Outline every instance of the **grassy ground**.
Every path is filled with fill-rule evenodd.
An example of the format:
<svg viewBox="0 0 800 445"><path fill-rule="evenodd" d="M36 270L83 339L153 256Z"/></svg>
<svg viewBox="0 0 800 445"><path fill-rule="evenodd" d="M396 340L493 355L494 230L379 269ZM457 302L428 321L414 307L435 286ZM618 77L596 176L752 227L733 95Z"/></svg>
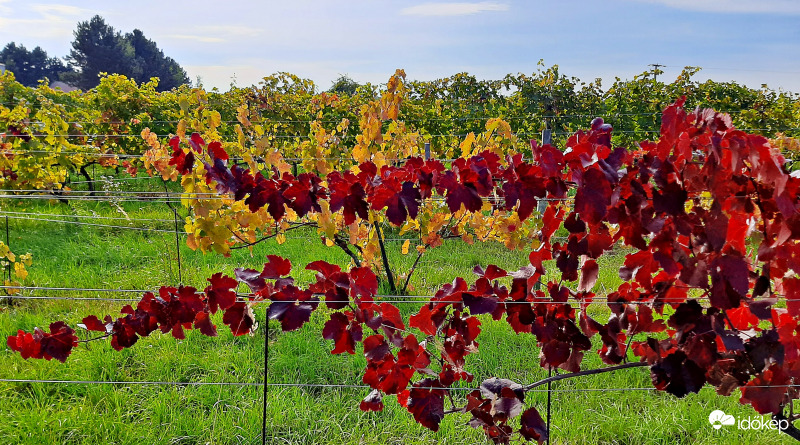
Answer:
<svg viewBox="0 0 800 445"><path fill-rule="evenodd" d="M326 317L319 311L301 331L283 334L274 326L264 330L264 309L256 311L262 326L253 338L233 338L223 325L218 338L207 338L192 330L182 342L156 334L119 353L103 341L80 346L66 362L26 361L5 347L0 352L0 379L178 382L182 385L132 385L0 382L0 438L7 444L243 444L260 443L262 388L256 385L193 386L198 382L258 383L264 379L264 335L269 332L269 383L358 384L365 362L362 355L330 356L331 344L319 335ZM778 431L743 431L730 426L715 431L708 422L708 414L718 408L739 418L755 416L751 408L738 404L738 395L719 397L709 388L683 399L649 390L618 391L614 388L645 388L651 386L647 369L633 369L553 384L552 443L610 444L677 443L789 443ZM173 234L10 219L10 244L15 253L34 253L28 284L37 286L147 289L178 282L175 240ZM368 391L360 388L272 387L267 396L268 444L446 444L485 443L483 432L466 427L467 415L447 416L437 434L423 428L389 396L384 412L362 414L357 405ZM319 258L345 266L349 260L339 249L322 247L313 232L295 232L283 246L270 242L258 245L253 252L237 251L230 258L194 252L181 245L183 283L203 288L205 278L220 270L231 275L235 266L258 266L270 252L290 258L301 281L312 279L304 265ZM478 381L493 375L530 383L545 375L538 365L538 349L532 335L515 335L507 324L485 319L480 353L469 357L467 365ZM468 245L452 242L427 254L412 282L420 295L458 275L468 277L474 265L492 263L512 269L524 264L527 252L510 252L498 245ZM62 319L73 325L86 315L116 315L124 303L17 300L0 310L0 337ZM0 204L0 210L74 215L123 216L118 207L107 203L87 202L7 201ZM134 202L116 203L132 218L171 219L171 214L164 204ZM615 287L620 257L604 261L599 282L606 288ZM544 413L547 393L533 391L526 400ZM393 244L391 260L408 268L414 257L400 255L400 244ZM127 298L129 294L57 293L62 296ZM134 225L171 230L172 223L153 221ZM590 352L586 368L600 366L599 358ZM109 225L109 220L80 220ZM112 224L129 225L120 219ZM39 291L34 295L57 295Z"/></svg>

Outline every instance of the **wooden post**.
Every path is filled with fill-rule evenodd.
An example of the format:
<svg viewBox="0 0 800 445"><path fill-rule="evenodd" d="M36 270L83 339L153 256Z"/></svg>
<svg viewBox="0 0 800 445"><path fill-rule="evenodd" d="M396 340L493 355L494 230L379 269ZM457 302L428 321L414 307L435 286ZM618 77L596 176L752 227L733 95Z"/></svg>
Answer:
<svg viewBox="0 0 800 445"><path fill-rule="evenodd" d="M548 128L542 131L542 145L548 145L552 143L552 130Z"/></svg>
<svg viewBox="0 0 800 445"><path fill-rule="evenodd" d="M424 145L425 154L425 158L426 160L430 160L431 158L430 146L430 142L425 142Z"/></svg>
<svg viewBox="0 0 800 445"><path fill-rule="evenodd" d="M547 128L542 131L542 145L550 145L552 142L552 133L551 129ZM543 200L539 200L537 203L537 213L543 214L547 206L547 201Z"/></svg>

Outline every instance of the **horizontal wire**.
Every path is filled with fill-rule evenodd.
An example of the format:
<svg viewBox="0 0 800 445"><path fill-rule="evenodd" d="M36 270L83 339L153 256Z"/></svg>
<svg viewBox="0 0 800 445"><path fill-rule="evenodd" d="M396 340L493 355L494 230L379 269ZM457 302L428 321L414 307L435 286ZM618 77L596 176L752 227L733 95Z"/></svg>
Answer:
<svg viewBox="0 0 800 445"><path fill-rule="evenodd" d="M5 216L10 219L43 222L51 222L76 225L85 226L99 227L111 229L120 229L151 232L176 234L174 233L186 234L187 232L182 231L178 232L174 230L170 230L144 227L136 227L113 225L90 223L78 221L59 220L40 218L32 218L14 215L4 215L0 212L0 216Z"/></svg>
<svg viewBox="0 0 800 445"><path fill-rule="evenodd" d="M136 177L117 178L113 177L103 177L89 181L84 180L80 181L70 181L69 184L78 184L101 183L110 183L126 181L144 180L161 179L156 176L140 176Z"/></svg>
<svg viewBox="0 0 800 445"><path fill-rule="evenodd" d="M661 299L629 301L610 300L603 296L595 296L590 301L570 300L561 302L549 300L539 301L497 300L497 304L509 305L514 304L537 305L541 304L564 305L587 305L597 304L620 305L640 305L663 304L683 303L689 300L705 300L711 298L707 296L679 299ZM373 295L374 302L406 303L410 304L427 303L435 304L440 303L464 303L457 301L453 302L436 300L437 296L403 295ZM26 296L0 295L0 299L25 300L70 300L81 301L85 300L92 301L141 301L141 299L122 299L95 297ZM150 292L158 295L159 289L148 290L102 289L83 289L31 287L4 285L0 289L65 291L139 293ZM339 304L356 303L356 300L333 300L322 299L302 301L292 300L290 302L321 304ZM238 301L243 302L261 303L268 304L274 302L270 300L252 300L253 294L237 293ZM791 302L800 301L800 298L780 298L780 301ZM196 288L198 294L204 294L205 292ZM768 297L761 300L755 300L752 302L767 301ZM317 296L322 296L325 294L313 294ZM469 290L464 292L469 294Z"/></svg>
<svg viewBox="0 0 800 445"><path fill-rule="evenodd" d="M68 195L86 195L109 196L113 196L117 195L122 196L126 195L147 196L165 196L170 197L175 196L208 197L218 197L221 195L216 192L175 192L171 191L129 190L115 190L111 191L95 190L62 190L61 192ZM6 189L0 191L1 192L39 193L46 193L49 191L37 189Z"/></svg>
<svg viewBox="0 0 800 445"><path fill-rule="evenodd" d="M119 220L128 221L155 222L163 222L174 223L173 219L140 218L133 218L121 216L117 217L103 216L85 215L63 214L42 213L26 212L20 212L0 210L0 216L5 215L41 216L46 217L61 217L68 218L91 219Z"/></svg>
<svg viewBox="0 0 800 445"><path fill-rule="evenodd" d="M40 222L49 222L87 226L100 227L114 229L122 229L142 231L149 231L163 233L169 233L188 234L188 232L144 227L136 227L115 225L91 223L79 221L73 221L62 219L56 219L40 218L49 214L26 214L23 212L8 212L0 211L0 217L4 216L10 219ZM387 242L414 241L420 241L419 238L384 238L383 241ZM287 236L286 239L301 239L305 240L310 239L317 239L316 234L304 236L299 237L295 236ZM168 223L174 223L174 220L127 219L130 221L156 221ZM71 215L50 215L53 216L63 216L67 219ZM117 218L111 218L115 220L127 220L121 217ZM87 218L93 218L88 215Z"/></svg>
<svg viewBox="0 0 800 445"><path fill-rule="evenodd" d="M107 202L112 198L112 200L122 202L147 202L159 204L167 204L165 203L178 204L182 203L180 199L160 199L157 197L147 197L143 196L137 197L103 197L59 195L0 195L0 199L32 199L55 200L83 201L88 202Z"/></svg>
<svg viewBox="0 0 800 445"><path fill-rule="evenodd" d="M121 289L99 288L62 287L53 287L31 286L0 285L0 289L34 290L59 291L63 291L102 292L136 293L152 292L151 290L133 289Z"/></svg>
<svg viewBox="0 0 800 445"><path fill-rule="evenodd" d="M50 137L69 138L142 138L140 134L88 134L84 135L66 134L5 134L4 138L46 138ZM735 130L748 132L749 131L791 131L800 130L798 127L785 127L781 128L736 128ZM646 130L640 129L638 130L612 130L611 134L659 133L662 129L656 129ZM471 133L439 133L441 134L418 133L422 137L466 137ZM307 134L299 135L280 134L278 135L268 135L269 138L284 139L306 139L313 140ZM512 136L523 137L531 136L540 137L541 133L537 132L533 133L527 132L512 132ZM574 134L582 129L577 129L574 131L566 131L552 132L552 134L560 135L567 134ZM239 138L233 139L220 138L215 141L230 143L239 141ZM154 135L158 138L166 138L175 136L170 134ZM113 156L113 153L105 155Z"/></svg>
<svg viewBox="0 0 800 445"><path fill-rule="evenodd" d="M264 382L185 382L163 381L112 381L90 380L56 380L34 379L4 379L0 378L0 382L13 383L78 384L117 385L141 385L145 386L154 385L183 386L264 386ZM615 387L611 388L569 388L541 389L530 389L525 392L563 392L567 393L574 392L605 391L655 391L659 389L652 387ZM284 383L265 383L269 387L300 387L342 389L373 389L367 385L345 384ZM482 388L453 387L413 386L418 389L453 391L476 391ZM787 384L785 385L744 385L739 387L754 388L791 388L800 387L800 384Z"/></svg>
<svg viewBox="0 0 800 445"><path fill-rule="evenodd" d="M574 114L540 115L536 114L507 116L498 115L486 116L440 117L425 118L422 122L411 119L402 119L406 123L411 123L437 121L447 122L452 121L479 121L493 119L511 120L573 118L601 118L605 119L621 117L642 116L652 116L656 117L662 115L664 111L652 111L648 112L597 114ZM77 125L82 124L98 126L107 125L145 126L149 124L163 124L168 123L177 124L184 119L176 120L143 120L139 122L121 121L105 121L101 122L91 121L65 121L61 123ZM302 123L309 124L313 122L341 124L341 120L319 120L310 118L306 120L259 120L251 119L250 123L258 125L264 125L290 123ZM729 114L737 114L752 111L760 111L752 108L742 108L734 110L725 111L717 110L718 113ZM52 123L41 121L29 121L25 124L47 125ZM238 120L221 120L220 123L233 124L243 124ZM0 102L0 105L16 105L13 103L6 103ZM85 107L74 106L79 109Z"/></svg>

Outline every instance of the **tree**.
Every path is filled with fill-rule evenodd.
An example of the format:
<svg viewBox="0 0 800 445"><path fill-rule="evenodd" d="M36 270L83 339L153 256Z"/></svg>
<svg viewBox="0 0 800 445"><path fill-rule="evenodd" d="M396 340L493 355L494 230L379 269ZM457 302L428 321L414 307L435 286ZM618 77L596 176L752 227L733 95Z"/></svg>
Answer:
<svg viewBox="0 0 800 445"><path fill-rule="evenodd" d="M9 71L13 71L18 82L26 86L35 87L38 83L38 81L46 78L52 81L59 80L62 74L71 71L58 57L48 57L47 53L41 47L37 47L30 51L23 45L16 45L13 41L4 47L0 53L0 62L4 63Z"/></svg>
<svg viewBox="0 0 800 445"><path fill-rule="evenodd" d="M139 83L146 82L152 77L158 77L160 80L158 89L161 91L168 90L190 82L184 69L173 59L164 55L163 51L159 49L154 41L146 38L141 30L135 28L132 33L125 34L124 40L133 48L134 57L131 63L131 71L129 75Z"/></svg>
<svg viewBox="0 0 800 445"><path fill-rule="evenodd" d="M75 32L70 54L67 58L73 66L81 70L68 79L76 85L84 89L94 88L99 82L98 76L101 72L122 74L132 78L139 82L147 81L152 77L160 77L159 90L167 90L190 81L185 72L172 58L166 57L153 41L147 39L141 31L137 29L124 36L109 25L98 15L86 22L80 22Z"/></svg>
<svg viewBox="0 0 800 445"><path fill-rule="evenodd" d="M332 84L331 88L327 91L330 93L344 94L350 96L355 95L360 85L348 76L346 75L340 75Z"/></svg>

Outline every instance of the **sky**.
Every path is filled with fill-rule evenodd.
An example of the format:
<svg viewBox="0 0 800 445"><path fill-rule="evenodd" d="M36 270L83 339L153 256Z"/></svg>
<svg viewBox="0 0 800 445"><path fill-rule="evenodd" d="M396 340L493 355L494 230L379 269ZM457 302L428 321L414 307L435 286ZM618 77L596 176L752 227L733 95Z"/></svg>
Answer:
<svg viewBox="0 0 800 445"><path fill-rule="evenodd" d="M137 28L182 66L194 82L199 78L204 86L227 90L230 85L248 86L273 73L283 71L313 80L320 90L326 89L342 74L360 82L384 83L397 68L404 68L410 80L432 80L465 71L481 79L500 79L507 74L534 73L540 60L547 66L558 65L561 73L589 82L601 77L606 88L618 77L626 80L649 69L651 64L664 64L662 80L674 80L684 66L702 66L697 80L735 81L756 88L762 85L800 93L800 0L548 0L509 0L442 2L373 0L193 1L108 0L40 3L35 0L0 0L0 45L13 41L31 49L40 45L50 56L67 56L76 24L98 14L123 34Z"/></svg>

